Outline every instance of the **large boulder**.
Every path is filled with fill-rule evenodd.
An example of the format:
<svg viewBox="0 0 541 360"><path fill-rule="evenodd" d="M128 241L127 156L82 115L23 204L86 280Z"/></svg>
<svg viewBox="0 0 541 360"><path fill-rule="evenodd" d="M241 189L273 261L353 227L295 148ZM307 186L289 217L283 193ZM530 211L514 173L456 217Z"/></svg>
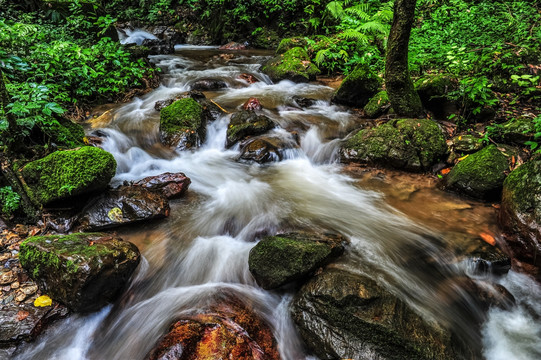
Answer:
<svg viewBox="0 0 541 360"><path fill-rule="evenodd" d="M191 316L185 316L171 324L168 333L162 337L146 358L150 360L157 360L176 359L181 360L204 359L243 359L266 360L280 360L276 342L269 327L261 317L248 305L241 302L237 299L231 298L204 309L200 309L199 313Z"/></svg>
<svg viewBox="0 0 541 360"><path fill-rule="evenodd" d="M29 188L29 195L37 202L44 205L79 195L106 189L116 170L116 162L113 155L99 148L86 146L79 149L55 152L41 159L28 163L22 170L22 175Z"/></svg>
<svg viewBox="0 0 541 360"><path fill-rule="evenodd" d="M266 289L271 289L279 287L293 281L301 280L343 253L344 249L344 238L338 235L330 234L323 235L315 233L296 232L266 237L251 249L249 256L249 269L259 285Z"/></svg>
<svg viewBox="0 0 541 360"><path fill-rule="evenodd" d="M21 244L19 257L21 265L38 284L42 292L76 312L86 312L95 311L116 299L120 294L140 261L140 255L136 246L113 235L94 233L77 233L69 235L34 236L26 240Z"/></svg>
<svg viewBox="0 0 541 360"><path fill-rule="evenodd" d="M147 220L164 218L168 216L170 210L168 201L165 195L160 192L147 190L142 186L123 186L116 189L106 192L95 198L84 207L79 215L78 223L81 230L88 231L96 231Z"/></svg>
<svg viewBox="0 0 541 360"><path fill-rule="evenodd" d="M247 137L252 136L260 135L272 129L275 125L273 121L265 115L259 114L251 110L242 110L232 115L227 129L226 138L226 146L230 147L239 141Z"/></svg>
<svg viewBox="0 0 541 360"><path fill-rule="evenodd" d="M366 116L370 118L376 118L382 115L390 109L391 105L386 91L379 91L376 95L372 97L364 107L364 111Z"/></svg>
<svg viewBox="0 0 541 360"><path fill-rule="evenodd" d="M446 119L451 114L457 112L457 108L456 101L451 99L449 95L458 89L458 85L456 81L449 76L442 74L431 75L421 78L415 83L415 87L418 93L424 108L432 112L437 119Z"/></svg>
<svg viewBox="0 0 541 360"><path fill-rule="evenodd" d="M198 147L205 139L207 120L204 113L203 108L197 101L190 97L186 97L178 100L163 108L160 113L160 136L164 145L176 148L181 150Z"/></svg>
<svg viewBox="0 0 541 360"><path fill-rule="evenodd" d="M332 99L334 103L358 107L364 107L373 96L380 90L383 80L374 73L371 70L368 65L359 65L345 78L340 86L337 90Z"/></svg>
<svg viewBox="0 0 541 360"><path fill-rule="evenodd" d="M451 346L451 335L437 327L426 322L403 302L368 278L339 269L327 269L303 286L294 298L291 310L292 316L308 348L321 359L356 359L360 360L407 359L454 359L459 358Z"/></svg>
<svg viewBox="0 0 541 360"><path fill-rule="evenodd" d="M501 208L499 216L499 221L506 234L505 238L514 260L520 262L523 268L541 280L541 163L541 159L537 158L526 163L511 172L504 182L503 187Z"/></svg>
<svg viewBox="0 0 541 360"><path fill-rule="evenodd" d="M501 124L493 126L493 130L494 134L490 137L494 140L505 143L523 145L525 142L533 140L536 132L535 129L533 119L525 116L513 118Z"/></svg>
<svg viewBox="0 0 541 360"><path fill-rule="evenodd" d="M446 187L450 190L465 194L472 197L487 200L499 199L503 184L511 165L512 157L516 155L516 150L504 145L491 145L469 156L454 166L445 179Z"/></svg>
<svg viewBox="0 0 541 360"><path fill-rule="evenodd" d="M400 119L369 129L362 130L344 142L340 151L342 161L347 162L351 161L379 165L412 171L425 171L430 169L432 165L444 159L447 152L447 145L442 131L435 122L428 119Z"/></svg>
<svg viewBox="0 0 541 360"><path fill-rule="evenodd" d="M159 191L169 199L181 197L188 189L191 181L185 174L180 172L176 173L171 173L167 172L162 174L153 176L149 176L133 183L133 186L139 186L146 189L154 191Z"/></svg>
<svg viewBox="0 0 541 360"><path fill-rule="evenodd" d="M290 80L296 82L304 82L313 81L320 72L316 65L311 62L310 58L304 49L300 47L295 47L275 57L268 62L262 67L262 71L271 78L272 81L277 82L284 80Z"/></svg>

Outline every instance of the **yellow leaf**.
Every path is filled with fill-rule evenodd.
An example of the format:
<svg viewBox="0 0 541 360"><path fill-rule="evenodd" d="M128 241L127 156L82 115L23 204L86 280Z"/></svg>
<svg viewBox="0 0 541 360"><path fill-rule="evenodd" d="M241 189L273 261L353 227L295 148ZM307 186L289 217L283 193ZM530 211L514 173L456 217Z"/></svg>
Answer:
<svg viewBox="0 0 541 360"><path fill-rule="evenodd" d="M469 155L470 154L466 155L458 159L458 161L462 161L463 160L469 156Z"/></svg>
<svg viewBox="0 0 541 360"><path fill-rule="evenodd" d="M40 307L51 306L52 304L52 299L47 295L43 295L39 297L34 301L34 306L36 307Z"/></svg>

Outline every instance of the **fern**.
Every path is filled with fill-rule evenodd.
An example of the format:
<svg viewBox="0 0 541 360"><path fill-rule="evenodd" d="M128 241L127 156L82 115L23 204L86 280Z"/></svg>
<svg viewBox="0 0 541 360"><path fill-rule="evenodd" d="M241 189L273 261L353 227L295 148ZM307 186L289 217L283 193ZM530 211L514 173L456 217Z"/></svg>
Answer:
<svg viewBox="0 0 541 360"><path fill-rule="evenodd" d="M368 32L378 33L378 32L382 34L387 35L389 31L388 26L380 22L376 21L370 21L365 23L360 26L360 29L365 31Z"/></svg>
<svg viewBox="0 0 541 360"><path fill-rule="evenodd" d="M339 20L343 18L345 14L342 4L344 3L340 1L332 1L327 4L326 9L329 14L334 18Z"/></svg>
<svg viewBox="0 0 541 360"><path fill-rule="evenodd" d="M344 39L349 40L353 40L358 42L362 44L365 44L369 42L369 37L365 34L354 29L347 29L340 34Z"/></svg>
<svg viewBox="0 0 541 360"><path fill-rule="evenodd" d="M372 17L368 14L369 8L369 4L365 3L361 4L360 4L344 9L345 13L355 16L360 19L364 21L368 21Z"/></svg>

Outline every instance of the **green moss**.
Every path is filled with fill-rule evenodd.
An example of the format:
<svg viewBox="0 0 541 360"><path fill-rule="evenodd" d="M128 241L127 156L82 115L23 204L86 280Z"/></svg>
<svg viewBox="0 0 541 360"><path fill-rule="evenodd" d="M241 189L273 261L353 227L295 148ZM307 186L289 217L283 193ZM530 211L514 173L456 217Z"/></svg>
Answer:
<svg viewBox="0 0 541 360"><path fill-rule="evenodd" d="M502 145L499 146L491 145L471 155L454 166L446 179L447 186L453 190L464 193L470 196L489 200L497 198L501 195L501 190L506 177L506 173L509 169L509 164L511 156L516 155L516 150Z"/></svg>
<svg viewBox="0 0 541 360"><path fill-rule="evenodd" d="M39 125L40 129L49 137L51 142L62 148L75 148L84 145L83 137L86 135L82 126L66 119L62 119L58 121L52 118L51 119Z"/></svg>
<svg viewBox="0 0 541 360"><path fill-rule="evenodd" d="M276 31L263 26L259 32L253 36L251 42L254 47L258 48L267 49L271 49L277 46L280 41L280 38Z"/></svg>
<svg viewBox="0 0 541 360"><path fill-rule="evenodd" d="M376 118L384 114L386 110L390 107L390 104L387 93L386 91L381 91L371 98L364 108L365 115L370 118Z"/></svg>
<svg viewBox="0 0 541 360"><path fill-rule="evenodd" d="M421 165L424 169L427 169L438 161L447 153L447 147L445 139L441 130L435 122L427 119L404 119L396 121L396 126L400 132L410 140L419 158Z"/></svg>
<svg viewBox="0 0 541 360"><path fill-rule="evenodd" d="M315 80L316 76L320 73L319 69L311 62L306 50L300 47L295 47L274 58L262 68L262 71L268 75L273 81L289 80L297 82L306 82L311 80Z"/></svg>
<svg viewBox="0 0 541 360"><path fill-rule="evenodd" d="M170 105L162 109L160 115L160 130L168 134L173 134L181 132L194 131L198 131L203 125L203 108L192 98L185 98L176 101Z"/></svg>
<svg viewBox="0 0 541 360"><path fill-rule="evenodd" d="M306 38L302 37L295 37L291 38L285 38L281 40L276 50L276 54L278 55L282 54L295 47L303 47L303 48L307 46L307 42Z"/></svg>
<svg viewBox="0 0 541 360"><path fill-rule="evenodd" d="M113 155L99 148L86 146L76 150L55 152L42 159L28 163L22 170L22 174L29 188L29 195L37 202L43 204L92 191L105 189L116 172L116 162Z"/></svg>
<svg viewBox="0 0 541 360"><path fill-rule="evenodd" d="M534 159L513 170L504 181L504 190L510 198L509 202L512 202L514 210L519 213L533 213L536 222L541 224L541 203L539 195L541 192L541 159Z"/></svg>
<svg viewBox="0 0 541 360"><path fill-rule="evenodd" d="M364 107L373 96L380 90L383 81L368 65L364 64L356 67L343 81L333 97L333 101L337 103L353 106Z"/></svg>

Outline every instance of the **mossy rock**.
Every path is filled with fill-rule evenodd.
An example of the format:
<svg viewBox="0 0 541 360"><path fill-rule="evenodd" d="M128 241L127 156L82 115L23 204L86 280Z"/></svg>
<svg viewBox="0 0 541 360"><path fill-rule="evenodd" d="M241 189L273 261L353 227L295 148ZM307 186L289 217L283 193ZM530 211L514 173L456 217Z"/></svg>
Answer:
<svg viewBox="0 0 541 360"><path fill-rule="evenodd" d="M454 150L457 153L461 155L466 154L470 154L476 152L480 150L485 146L481 139L473 135L467 134L463 134L465 135L460 135L453 137L452 141Z"/></svg>
<svg viewBox="0 0 541 360"><path fill-rule="evenodd" d="M54 143L57 147L70 149L82 146L84 145L85 132L82 126L67 119L57 119L51 118L47 121L44 121L38 125L41 131L49 138L51 143Z"/></svg>
<svg viewBox="0 0 541 360"><path fill-rule="evenodd" d="M513 170L505 180L503 185L501 209L499 217L499 221L506 233L511 234L506 239L509 248L514 258L531 266L531 268L524 269L541 280L541 162L541 158L532 160Z"/></svg>
<svg viewBox="0 0 541 360"><path fill-rule="evenodd" d="M345 78L340 86L335 93L332 99L334 103L358 107L364 107L368 102L381 88L383 80L367 65L363 64L358 66Z"/></svg>
<svg viewBox="0 0 541 360"><path fill-rule="evenodd" d="M276 54L278 55L282 54L291 49L295 47L300 47L304 48L306 47L308 43L306 38L302 37L293 37L291 38L285 38L281 40L276 50Z"/></svg>
<svg viewBox="0 0 541 360"><path fill-rule="evenodd" d="M180 149L194 148L200 145L205 140L206 122L206 118L204 114L203 108L197 101L190 97L187 97L176 101L162 109L160 113L160 134L162 142L166 145Z"/></svg>
<svg viewBox="0 0 541 360"><path fill-rule="evenodd" d="M523 116L517 118L513 118L503 123L494 126L494 133L491 138L496 141L508 144L514 144L523 145L525 142L533 140L536 131L534 126L533 119Z"/></svg>
<svg viewBox="0 0 541 360"><path fill-rule="evenodd" d="M370 118L376 118L384 114L390 107L390 102L386 91L381 91L371 98L364 108L365 115Z"/></svg>
<svg viewBox="0 0 541 360"><path fill-rule="evenodd" d="M57 151L41 159L29 163L22 168L22 175L29 189L28 193L33 200L41 204L45 205L55 201L61 200L91 192L105 190L116 171L116 161L110 153L96 147L86 146L75 150Z"/></svg>
<svg viewBox="0 0 541 360"><path fill-rule="evenodd" d="M251 42L252 46L256 48L265 49L270 49L274 48L279 44L280 40L280 36L274 30L263 27L262 30L252 37Z"/></svg>
<svg viewBox="0 0 541 360"><path fill-rule="evenodd" d="M442 131L435 122L427 119L400 119L369 129L362 130L344 142L340 151L342 161L346 162L350 161L384 166L411 171L425 171L439 161L443 160L447 152L447 145Z"/></svg>
<svg viewBox="0 0 541 360"><path fill-rule="evenodd" d="M302 287L293 300L291 307L291 315L307 347L321 359L436 359L447 360L463 358L452 345L452 335L434 324L430 324L412 310L408 305L367 277L338 268L327 267Z"/></svg>
<svg viewBox="0 0 541 360"><path fill-rule="evenodd" d="M303 278L342 254L344 250L343 244L344 240L340 235L321 235L313 233L298 232L266 237L262 240L250 251L249 260L249 269L259 285L266 289L272 289Z"/></svg>
<svg viewBox="0 0 541 360"><path fill-rule="evenodd" d="M136 246L117 237L106 234L96 233L78 233L69 235L61 235L39 236L29 238L21 244L19 258L21 265L36 282L43 293L64 304L72 310L78 312L84 312L95 311L116 299L121 293L140 260L140 254Z"/></svg>
<svg viewBox="0 0 541 360"><path fill-rule="evenodd" d="M502 145L491 145L469 156L454 166L445 179L446 187L451 190L460 193L476 198L487 200L492 200L500 198L503 183L510 169L511 158L517 154L516 150L510 147Z"/></svg>
<svg viewBox="0 0 541 360"><path fill-rule="evenodd" d="M270 77L272 81L277 82L284 80L289 80L300 83L315 80L320 71L310 60L309 56L303 48L299 47L295 47L273 58L262 67L262 71Z"/></svg>
<svg viewBox="0 0 541 360"><path fill-rule="evenodd" d="M228 127L226 135L226 146L230 147L239 141L249 136L253 136L260 135L274 128L275 124L271 119L264 115L258 114L252 110L242 110L232 115Z"/></svg>
<svg viewBox="0 0 541 360"><path fill-rule="evenodd" d="M453 100L449 97L449 93L458 90L458 83L450 76L442 74L423 77L418 80L414 84L422 103L423 107L432 112L437 119L446 119L451 114L457 112L457 105L455 100Z"/></svg>

